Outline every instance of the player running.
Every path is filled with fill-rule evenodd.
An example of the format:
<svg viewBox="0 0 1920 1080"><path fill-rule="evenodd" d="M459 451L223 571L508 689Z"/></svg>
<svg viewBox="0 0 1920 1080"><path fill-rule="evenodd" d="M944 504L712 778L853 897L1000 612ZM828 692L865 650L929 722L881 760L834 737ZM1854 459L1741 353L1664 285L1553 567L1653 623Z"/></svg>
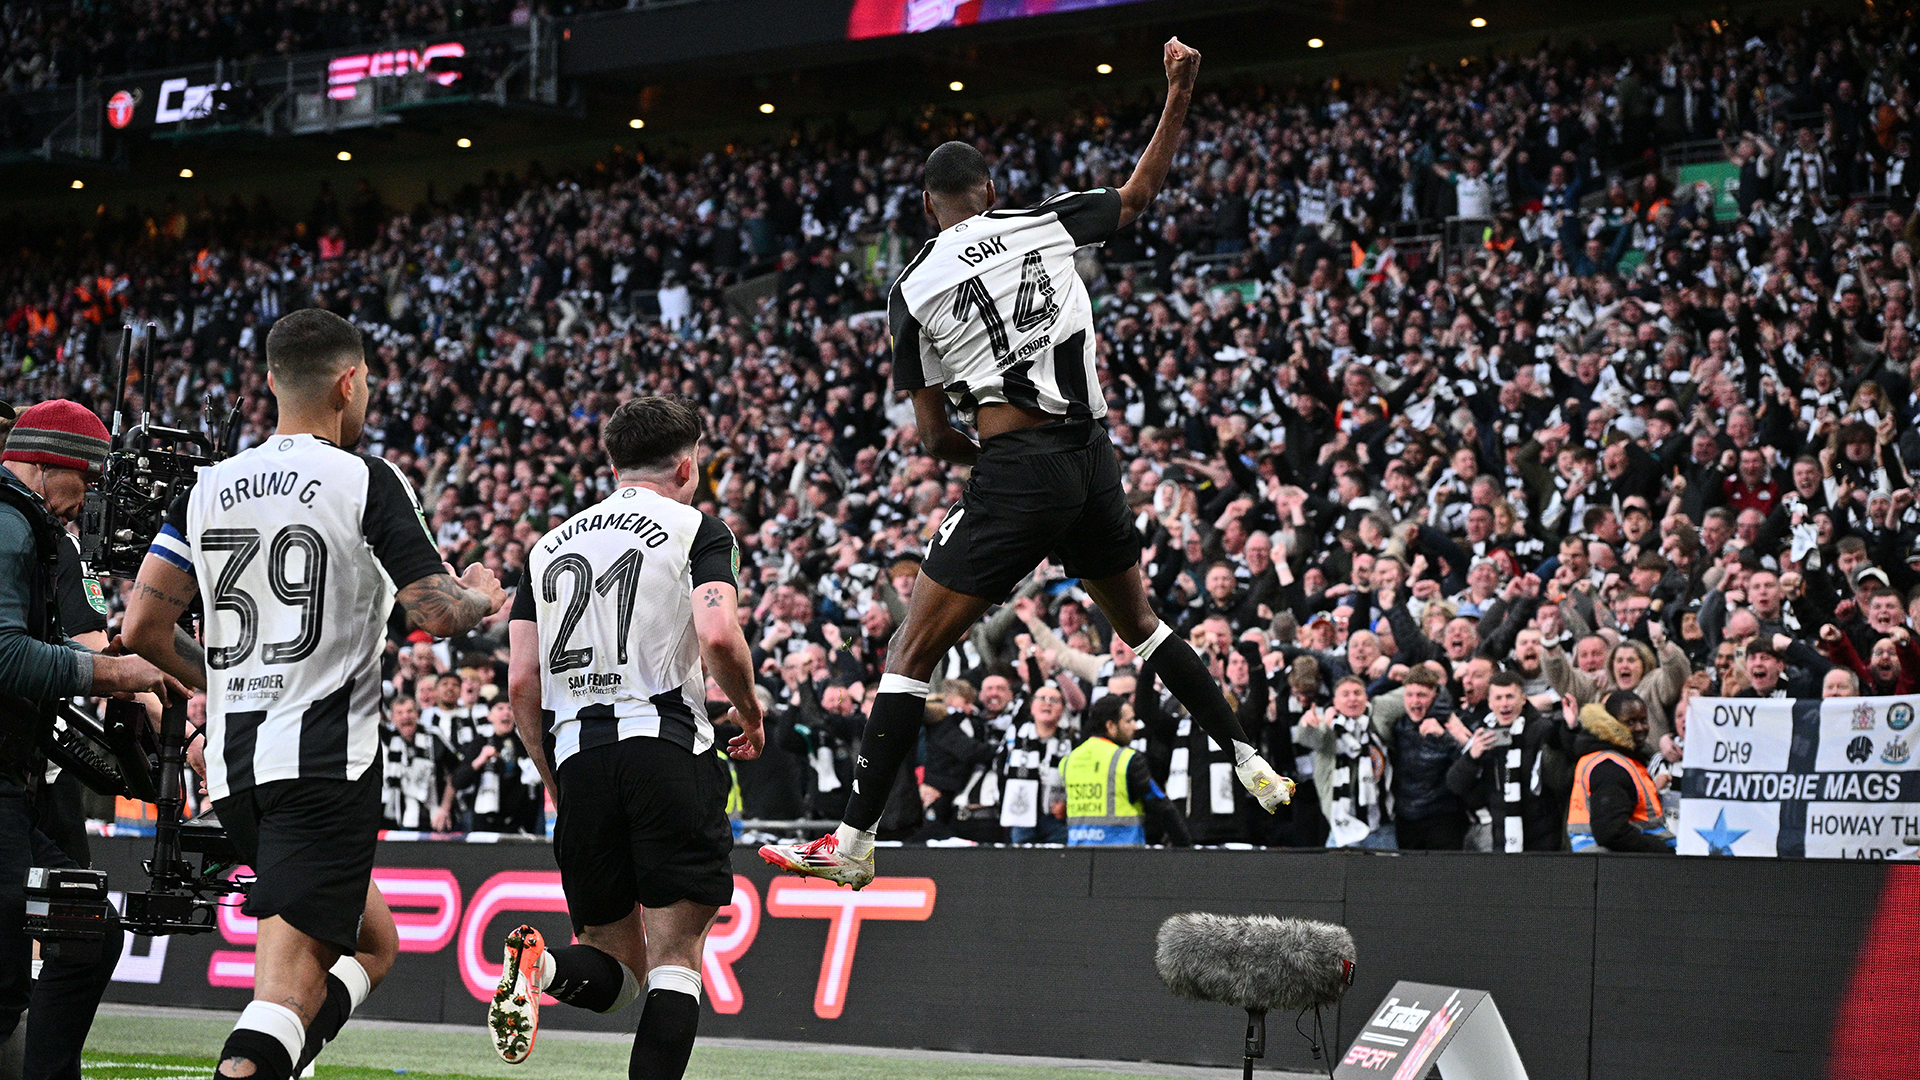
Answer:
<svg viewBox="0 0 1920 1080"><path fill-rule="evenodd" d="M942 523L914 587L907 619L889 644L886 670L865 729L845 816L836 832L809 843L765 845L760 855L773 866L860 888L874 879L873 833L904 757L915 747L935 663L1048 555L1081 581L1121 636L1219 745L1232 747L1238 778L1269 813L1291 797L1292 785L1254 751L1202 659L1151 611L1139 566L1140 544L1126 504L1118 458L1103 424L1107 406L1097 376L1091 302L1072 264L1076 248L1103 242L1137 219L1161 189L1180 136L1201 54L1173 38L1163 47L1169 94L1156 131L1125 187L1063 194L1026 210L993 210L996 194L985 158L966 142L947 142L926 161L924 206L940 228L896 281L888 298L895 388L912 394L921 444L931 455L974 468L963 498ZM978 444L951 425L947 400L977 426Z"/></svg>
<svg viewBox="0 0 1920 1080"><path fill-rule="evenodd" d="M717 754L703 688L709 673L735 707L722 722L737 721L743 731L727 747L738 760L757 757L763 742L750 653L736 616L738 554L733 535L722 521L689 506L699 475L696 458L703 425L696 410L672 398L646 397L624 403L606 420L601 441L617 476L616 492L547 533L534 549L511 612L509 694L520 738L558 804L553 847L578 944L548 950L537 928L523 925L507 936L504 971L488 1014L496 1051L512 1065L531 1054L542 991L567 1004L610 1014L646 994L630 1062L630 1080L679 1080L697 1036L703 941L720 907L732 902L731 827L725 808L731 775Z"/></svg>
<svg viewBox="0 0 1920 1080"><path fill-rule="evenodd" d="M141 567L127 610L123 641L163 670L206 693L206 785L222 823L255 876L241 911L258 919L253 996L222 1049L216 1077L288 1080L306 1067L389 972L398 948L397 926L371 876L383 809L378 733L382 717L381 661L391 614L399 608L408 626L441 637L463 636L500 607L506 596L492 573L477 564L456 579L439 557L413 491L395 465L357 451L370 395L362 335L350 322L322 309L307 309L278 319L265 339L269 386L278 406L277 430L257 446L201 470L192 492L177 499ZM197 594L205 595L204 646L175 628Z"/></svg>

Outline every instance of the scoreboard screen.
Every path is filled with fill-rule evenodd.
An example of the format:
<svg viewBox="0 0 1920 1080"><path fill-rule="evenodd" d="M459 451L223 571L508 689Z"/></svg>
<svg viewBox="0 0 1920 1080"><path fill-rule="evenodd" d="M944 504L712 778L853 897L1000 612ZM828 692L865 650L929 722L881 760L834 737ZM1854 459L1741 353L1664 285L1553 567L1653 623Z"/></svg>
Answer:
<svg viewBox="0 0 1920 1080"><path fill-rule="evenodd" d="M932 30L1135 3L1142 0L855 0L848 22L847 37L854 40L928 31Z"/></svg>

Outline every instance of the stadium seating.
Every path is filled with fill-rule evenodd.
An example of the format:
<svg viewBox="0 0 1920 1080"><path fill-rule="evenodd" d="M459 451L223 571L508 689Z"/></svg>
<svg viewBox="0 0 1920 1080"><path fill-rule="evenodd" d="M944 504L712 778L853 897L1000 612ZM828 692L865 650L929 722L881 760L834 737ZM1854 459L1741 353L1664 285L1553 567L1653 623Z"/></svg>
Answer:
<svg viewBox="0 0 1920 1080"><path fill-rule="evenodd" d="M1398 79L1203 88L1166 193L1138 225L1083 262L1097 305L1112 424L1140 513L1147 573L1166 619L1208 646L1273 761L1309 763L1295 727L1351 671L1380 704L1413 665L1441 666L1446 709L1475 705L1460 677L1475 654L1521 670L1538 705L1635 686L1653 698L1656 774L1672 771L1689 696L1781 687L1814 697L1830 664L1871 692L1913 688L1920 653L1874 645L1911 625L1920 437L1914 424L1912 94L1903 20L1682 25L1661 52L1562 45L1457 69L1412 66ZM203 393L241 406L246 444L272 428L261 343L280 313L323 304L361 326L382 372L366 441L411 476L449 560L485 562L515 585L539 533L609 486L595 447L597 423L627 393L687 393L707 411L714 435L707 499L741 539L750 636L774 705L768 758L738 769L748 819L836 818L861 714L919 554L964 485L964 472L924 456L887 381L886 287L924 239L918 163L944 137L976 142L1011 205L1124 180L1157 112L1129 97L1047 118L935 112L928 129L885 128L818 152L806 144L608 159L590 168L497 177L403 210L366 184L298 207L259 197L104 211L84 236L20 224L36 244L0 269L4 397L108 399L101 363L122 322L158 324L163 370L135 393L168 420L190 421ZM261 52L450 25L443 5L360 5L360 25L325 3L220 8L157 2L88 18L42 6L15 16L4 82L23 87L86 65L174 63L212 46ZM1128 664L1074 585L1043 577L953 654L942 702L975 739L1002 740L1039 684L1071 685L1068 725ZM1162 783L1179 775L1200 842L1318 845L1326 832L1313 797L1285 819L1214 807L1174 716L1148 735ZM952 788L904 789L896 834L1001 839L987 783L1005 757ZM389 694L419 696L430 671L464 670L497 695L505 628L446 646L395 642ZM1781 633L1795 642L1779 682L1747 669L1736 648ZM1393 788L1403 805L1434 795L1439 814L1468 812L1442 791ZM505 3L464 9L486 23L515 17Z"/></svg>

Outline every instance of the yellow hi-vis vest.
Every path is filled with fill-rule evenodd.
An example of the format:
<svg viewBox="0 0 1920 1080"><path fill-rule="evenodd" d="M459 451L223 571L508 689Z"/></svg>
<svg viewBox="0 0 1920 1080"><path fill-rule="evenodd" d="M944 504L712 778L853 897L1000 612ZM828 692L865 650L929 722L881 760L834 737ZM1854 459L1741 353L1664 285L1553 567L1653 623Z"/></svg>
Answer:
<svg viewBox="0 0 1920 1080"><path fill-rule="evenodd" d="M716 754L728 776L729 788L725 808L726 815L736 823L741 819L743 811L743 800L737 772L733 762L723 746L716 746Z"/></svg>
<svg viewBox="0 0 1920 1080"><path fill-rule="evenodd" d="M1144 845L1143 807L1132 799L1127 789L1126 768L1136 752L1102 737L1094 737L1071 752L1060 768L1067 791L1068 842L1070 846L1112 845Z"/></svg>

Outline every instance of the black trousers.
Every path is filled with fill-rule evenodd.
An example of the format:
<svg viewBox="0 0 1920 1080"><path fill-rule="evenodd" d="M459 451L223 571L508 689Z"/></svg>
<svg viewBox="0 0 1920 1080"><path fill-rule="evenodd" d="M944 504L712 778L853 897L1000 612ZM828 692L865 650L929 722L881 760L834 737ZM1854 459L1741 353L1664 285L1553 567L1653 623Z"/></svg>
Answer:
<svg viewBox="0 0 1920 1080"><path fill-rule="evenodd" d="M123 935L115 923L96 962L48 959L37 982L32 979L32 942L24 929L25 907L24 886L28 869L33 866L71 867L76 864L35 826L32 806L25 790L10 781L0 781L0 1041L12 1036L24 1012L28 1013L23 1080L81 1080L81 1053L98 1006L121 954Z"/></svg>
<svg viewBox="0 0 1920 1080"><path fill-rule="evenodd" d="M1400 850L1462 850L1468 826L1468 820L1464 814L1454 813L1427 819L1415 820L1396 819L1395 826L1397 843Z"/></svg>

